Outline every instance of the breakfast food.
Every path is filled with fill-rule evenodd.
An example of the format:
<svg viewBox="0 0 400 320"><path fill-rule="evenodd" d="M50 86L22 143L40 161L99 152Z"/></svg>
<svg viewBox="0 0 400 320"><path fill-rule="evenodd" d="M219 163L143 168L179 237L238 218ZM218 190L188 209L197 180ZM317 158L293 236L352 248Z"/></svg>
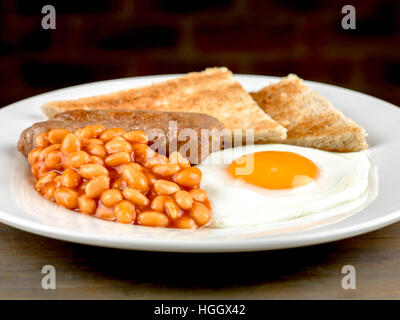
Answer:
<svg viewBox="0 0 400 320"><path fill-rule="evenodd" d="M202 72L196 72L164 82L109 94L74 100L70 100L49 102L43 105L42 109L49 119L53 119L55 115L62 112L80 109L87 110L121 109L128 110L149 110L205 113L218 119L229 129L253 129L255 143L262 143L284 139L286 135L286 130L261 109L252 98L234 78L231 72L226 68L209 68Z"/></svg>
<svg viewBox="0 0 400 320"><path fill-rule="evenodd" d="M311 89L298 76L292 75L249 95L234 78L227 68L209 68L202 72L194 73L156 84L94 97L45 103L41 108L51 120L34 124L23 132L18 143L18 150L28 157L35 180L35 189L44 197L66 208L107 220L139 225L193 229L205 226L220 228L232 228L280 223L285 224L297 218L318 214L318 218L335 219L361 210L376 196L377 184L376 169L364 150L367 146L364 129L345 116L323 97ZM220 134L226 129L232 134L237 129L247 136L247 129L254 129L254 140L243 146L242 134L239 142ZM340 153L328 151L353 152Z"/></svg>
<svg viewBox="0 0 400 320"><path fill-rule="evenodd" d="M303 147L280 144L267 144L265 145L245 146L232 149L227 149L213 153L198 167L203 172L202 187L207 193L213 204L213 227L222 228L254 226L275 223L285 223L297 218L318 214L319 218L337 217L359 211L369 203L375 196L377 185L375 168L365 152L349 153L336 153Z"/></svg>
<svg viewBox="0 0 400 320"><path fill-rule="evenodd" d="M331 151L350 152L363 150L368 147L365 137L366 135L365 130L350 119L346 117L338 110L334 108L330 102L318 93L309 88L304 81L295 75L291 74L277 83L265 87L257 92L251 93L252 97L256 100L260 107L275 120L287 129L287 138L280 141L280 143L284 143L316 148Z"/></svg>
<svg viewBox="0 0 400 320"><path fill-rule="evenodd" d="M57 128L67 129L73 131L94 123L100 123L107 129L116 127L121 128L127 131L136 130L140 130L145 131L150 141L150 145L158 143L158 151L165 155L181 149L186 144L188 152L184 155L191 159L193 164L197 164L211 152L218 150L222 147L222 141L218 132L224 128L223 124L216 119L205 114L177 112L139 111L109 110L89 111L77 110L59 114L55 116L55 120L36 123L22 132L17 149L26 156L34 147L34 138L41 133ZM188 128L196 135L197 139L190 139L183 135ZM197 151L197 154L189 154L193 150ZM176 128L170 126L172 121Z"/></svg>
<svg viewBox="0 0 400 320"><path fill-rule="evenodd" d="M176 151L170 154L168 158L153 151L148 145L148 139L144 131L126 131L122 128L107 129L101 124L93 124L78 129L73 132L64 128L54 128L34 136L36 148L29 153L28 158L35 181L35 188L44 198L54 201L61 206L103 219L129 224L137 224L145 226L187 228L191 229L208 225L211 220L211 207L206 192L200 188L202 173L197 167L191 167L189 161Z"/></svg>

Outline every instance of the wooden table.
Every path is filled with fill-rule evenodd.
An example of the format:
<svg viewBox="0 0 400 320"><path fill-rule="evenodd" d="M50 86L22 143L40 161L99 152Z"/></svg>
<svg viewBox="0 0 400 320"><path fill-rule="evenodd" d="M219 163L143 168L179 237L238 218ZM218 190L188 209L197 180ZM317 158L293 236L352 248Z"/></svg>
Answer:
<svg viewBox="0 0 400 320"><path fill-rule="evenodd" d="M266 252L231 254L179 254L140 252L100 248L68 243L37 236L0 224L0 298L21 299L233 299L400 299L400 222L384 229L354 238L323 245L294 249ZM341 288L342 266L352 264L357 270L357 288L353 290L345 290ZM45 290L41 289L42 267L49 264L56 268L57 289L53 290Z"/></svg>

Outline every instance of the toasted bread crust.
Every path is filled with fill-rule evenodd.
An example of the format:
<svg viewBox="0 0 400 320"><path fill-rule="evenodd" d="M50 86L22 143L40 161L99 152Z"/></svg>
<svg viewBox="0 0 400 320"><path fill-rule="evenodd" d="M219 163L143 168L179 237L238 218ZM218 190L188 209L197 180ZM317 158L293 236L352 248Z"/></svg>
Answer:
<svg viewBox="0 0 400 320"><path fill-rule="evenodd" d="M226 68L209 68L202 72L195 72L167 81L143 87L97 96L75 100L50 102L43 105L42 110L51 120L56 113L79 109L89 110L114 109L143 110L150 110L205 113L218 119L229 129L255 129L255 143L262 143L286 138L286 130L261 109L251 97L233 77L232 73Z"/></svg>
<svg viewBox="0 0 400 320"><path fill-rule="evenodd" d="M251 93L252 97L256 100L260 107L275 120L287 129L287 139L280 142L331 151L346 152L359 151L367 148L366 135L364 129L348 118L341 112L333 107L329 101L305 85L304 81L295 75L291 74L277 83L265 87L257 92Z"/></svg>

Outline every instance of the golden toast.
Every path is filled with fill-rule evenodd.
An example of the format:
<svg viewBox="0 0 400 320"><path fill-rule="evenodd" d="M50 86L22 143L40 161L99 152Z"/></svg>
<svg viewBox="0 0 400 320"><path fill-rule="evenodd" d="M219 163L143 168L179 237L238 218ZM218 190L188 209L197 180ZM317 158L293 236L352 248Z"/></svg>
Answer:
<svg viewBox="0 0 400 320"><path fill-rule="evenodd" d="M209 68L201 72L195 72L170 80L146 86L108 94L74 100L69 100L49 102L42 105L43 112L51 119L58 113L79 109L88 110L111 109L144 110L149 110L205 113L218 119L229 129L254 129L255 137L255 143L262 143L286 139L286 129L279 124L260 108L252 98L234 78L231 71L226 68L221 68Z"/></svg>
<svg viewBox="0 0 400 320"><path fill-rule="evenodd" d="M329 151L348 152L359 151L367 148L366 135L365 130L334 107L329 101L306 85L303 80L295 75L291 74L276 83L265 87L258 91L251 94L261 108L269 115L280 124L287 129L287 139L282 139L281 143L292 144L307 147L312 147Z"/></svg>

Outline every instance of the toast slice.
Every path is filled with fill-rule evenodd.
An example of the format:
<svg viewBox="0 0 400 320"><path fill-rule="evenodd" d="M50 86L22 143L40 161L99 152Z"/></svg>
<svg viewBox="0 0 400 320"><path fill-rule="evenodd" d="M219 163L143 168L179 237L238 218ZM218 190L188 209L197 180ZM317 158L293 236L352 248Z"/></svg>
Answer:
<svg viewBox="0 0 400 320"><path fill-rule="evenodd" d="M43 111L51 120L56 113L79 109L89 110L110 109L149 110L185 112L195 112L208 114L218 119L229 129L254 129L255 143L263 143L286 138L286 130L261 109L252 98L233 77L232 72L223 66L222 68L208 68L202 72L194 72L168 81L108 94L74 100L49 102L41 106Z"/></svg>
<svg viewBox="0 0 400 320"><path fill-rule="evenodd" d="M287 139L280 142L284 143L316 148L330 151L347 152L359 151L367 148L366 135L365 130L350 119L337 109L326 99L318 93L309 88L302 79L295 75L291 74L277 83L265 87L257 92L251 93L252 96L263 110L279 123L287 129Z"/></svg>

